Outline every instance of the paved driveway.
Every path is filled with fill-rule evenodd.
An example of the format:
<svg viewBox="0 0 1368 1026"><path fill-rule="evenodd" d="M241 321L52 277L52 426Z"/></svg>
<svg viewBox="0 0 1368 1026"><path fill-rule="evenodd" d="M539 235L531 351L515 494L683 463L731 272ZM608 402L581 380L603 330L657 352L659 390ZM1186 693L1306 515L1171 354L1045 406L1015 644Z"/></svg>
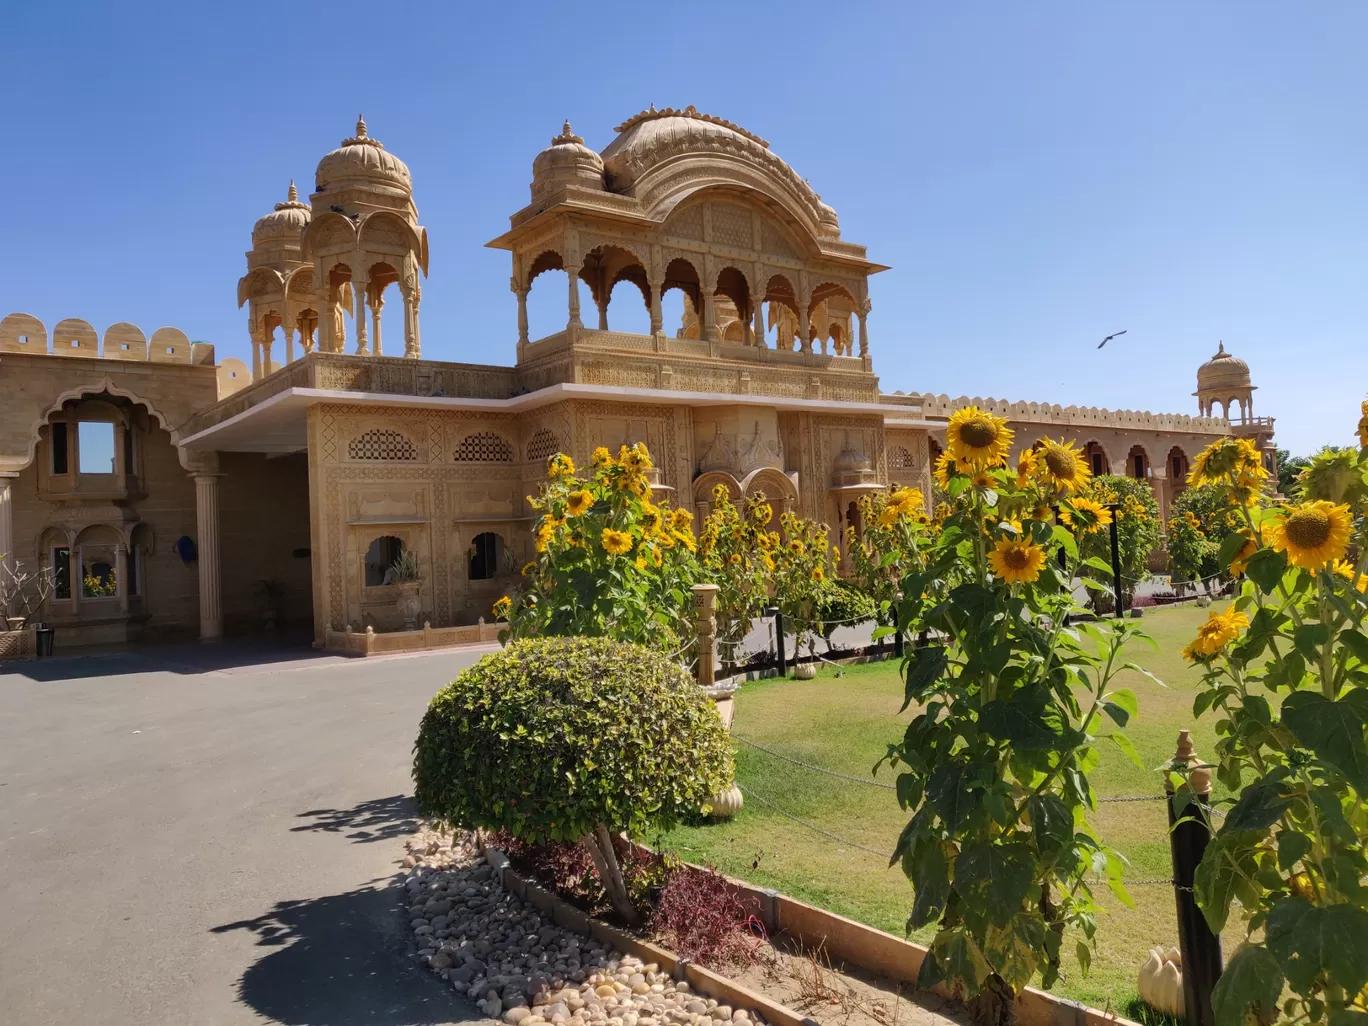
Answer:
<svg viewBox="0 0 1368 1026"><path fill-rule="evenodd" d="M418 722L430 696L479 652L353 660L224 644L13 664L0 669L0 1002L0 1020L31 1026L284 1023L318 1026L429 1024L480 1021L480 1013L405 959L406 925L397 911L395 879L404 834L414 826L408 763Z"/></svg>

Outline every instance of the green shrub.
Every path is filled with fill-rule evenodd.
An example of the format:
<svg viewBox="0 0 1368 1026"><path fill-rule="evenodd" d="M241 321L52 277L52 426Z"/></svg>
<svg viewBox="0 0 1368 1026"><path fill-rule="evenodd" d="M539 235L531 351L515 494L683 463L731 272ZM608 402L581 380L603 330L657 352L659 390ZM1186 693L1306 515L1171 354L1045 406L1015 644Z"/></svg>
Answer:
<svg viewBox="0 0 1368 1026"><path fill-rule="evenodd" d="M434 697L422 721L414 758L415 797L421 812L455 828L503 830L528 841L578 841L586 846L620 915L635 920L609 836L622 830L635 837L652 829L665 830L698 809L732 780L731 742L714 708L685 671L656 650L602 638L557 637L517 641L469 668Z"/></svg>
<svg viewBox="0 0 1368 1026"><path fill-rule="evenodd" d="M875 620L878 610L873 598L857 584L843 580L831 582L818 596L818 618L821 622L821 632L829 645L832 634L837 628Z"/></svg>

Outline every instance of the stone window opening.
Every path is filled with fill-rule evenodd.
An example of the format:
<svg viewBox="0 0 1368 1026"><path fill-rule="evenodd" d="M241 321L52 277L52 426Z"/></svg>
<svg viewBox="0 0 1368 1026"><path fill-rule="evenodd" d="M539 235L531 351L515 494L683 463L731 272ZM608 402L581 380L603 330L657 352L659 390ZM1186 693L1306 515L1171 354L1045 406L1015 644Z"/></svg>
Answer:
<svg viewBox="0 0 1368 1026"><path fill-rule="evenodd" d="M51 473L58 476L66 476L69 472L69 458L68 425L64 420L50 424Z"/></svg>
<svg viewBox="0 0 1368 1026"><path fill-rule="evenodd" d="M54 583L53 598L60 600L68 600L72 597L70 568L71 562L71 552L68 546L58 546L51 549L51 561Z"/></svg>
<svg viewBox="0 0 1368 1026"><path fill-rule="evenodd" d="M560 440L555 433L548 429L542 427L533 434L527 445L527 462L543 462L556 453L563 451Z"/></svg>
<svg viewBox="0 0 1368 1026"><path fill-rule="evenodd" d="M469 560L469 580L493 580L498 574L502 549L502 540L496 532L482 532L473 539L470 549Z"/></svg>
<svg viewBox="0 0 1368 1026"><path fill-rule="evenodd" d="M93 600L114 598L119 595L120 582L116 573L116 557L111 546L105 545L89 545L81 547L80 560L82 578L81 597Z"/></svg>
<svg viewBox="0 0 1368 1026"><path fill-rule="evenodd" d="M394 583L393 564L404 553L405 549L402 539L387 535L373 539L366 552L363 565L365 587L378 587Z"/></svg>
<svg viewBox="0 0 1368 1026"><path fill-rule="evenodd" d="M375 428L364 433L351 441L348 447L349 457L354 460L413 461L417 459L417 451L411 440L401 432L389 429Z"/></svg>
<svg viewBox="0 0 1368 1026"><path fill-rule="evenodd" d="M116 472L115 441L114 424L108 421L80 420L77 424L77 442L78 470L79 474L111 475Z"/></svg>
<svg viewBox="0 0 1368 1026"><path fill-rule="evenodd" d="M481 432L466 436L453 452L453 461L458 462L485 462L508 463L514 462L513 448L505 438L494 432Z"/></svg>

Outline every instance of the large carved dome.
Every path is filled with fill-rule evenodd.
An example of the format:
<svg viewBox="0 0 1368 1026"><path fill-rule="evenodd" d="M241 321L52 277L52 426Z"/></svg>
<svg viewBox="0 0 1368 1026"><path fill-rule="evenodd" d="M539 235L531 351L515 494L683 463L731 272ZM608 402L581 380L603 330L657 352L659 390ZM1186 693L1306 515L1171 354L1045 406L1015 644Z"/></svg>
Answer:
<svg viewBox="0 0 1368 1026"><path fill-rule="evenodd" d="M286 201L275 205L274 210L257 221L252 232L253 246L280 239L293 240L298 246L300 239L300 235L310 220L311 208L307 203L299 201L295 184L291 180Z"/></svg>
<svg viewBox="0 0 1368 1026"><path fill-rule="evenodd" d="M1248 365L1242 360L1225 351L1222 342L1216 354L1197 370L1198 391L1226 389L1231 388L1239 389L1252 387L1251 377Z"/></svg>
<svg viewBox="0 0 1368 1026"><path fill-rule="evenodd" d="M385 149L380 142L368 136L364 118L358 118L356 136L343 141L340 147L326 154L320 161L316 170L316 193L348 187L369 187L384 190L398 190L407 197L411 196L412 186L410 171L403 161Z"/></svg>
<svg viewBox="0 0 1368 1026"><path fill-rule="evenodd" d="M683 110L650 108L616 127L617 137L601 152L609 190L632 195L643 180L679 161L710 157L720 165L735 162L774 181L800 205L812 225L833 231L836 224L835 210L825 206L810 185L770 149L767 141L724 119L701 113L691 106Z"/></svg>

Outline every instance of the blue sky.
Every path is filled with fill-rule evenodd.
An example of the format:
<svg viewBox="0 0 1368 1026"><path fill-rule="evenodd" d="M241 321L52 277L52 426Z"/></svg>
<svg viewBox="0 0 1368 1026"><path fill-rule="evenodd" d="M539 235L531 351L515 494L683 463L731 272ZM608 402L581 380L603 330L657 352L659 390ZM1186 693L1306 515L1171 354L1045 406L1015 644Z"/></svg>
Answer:
<svg viewBox="0 0 1368 1026"><path fill-rule="evenodd" d="M253 221L281 199L291 176L308 192L317 159L348 135L362 110L374 135L409 164L433 255L421 313L425 357L511 364L516 328L507 254L482 248L527 200L531 160L567 118L595 149L611 141L613 126L648 105L688 105L729 118L762 136L839 211L844 236L893 269L872 280L871 350L884 388L1195 413L1194 370L1222 341L1254 368L1257 413L1278 416L1278 441L1298 453L1349 439L1368 380L1368 130L1367 5L1359 3L1035 3L572 5L562 4L9 4L0 33L0 109L5 123L0 188L8 207L0 245L0 312L27 310L51 326L62 317L180 327L227 355L247 356L245 317L234 298ZM533 292L535 325L563 318L563 290ZM1124 327L1129 333L1098 353L1097 340Z"/></svg>

